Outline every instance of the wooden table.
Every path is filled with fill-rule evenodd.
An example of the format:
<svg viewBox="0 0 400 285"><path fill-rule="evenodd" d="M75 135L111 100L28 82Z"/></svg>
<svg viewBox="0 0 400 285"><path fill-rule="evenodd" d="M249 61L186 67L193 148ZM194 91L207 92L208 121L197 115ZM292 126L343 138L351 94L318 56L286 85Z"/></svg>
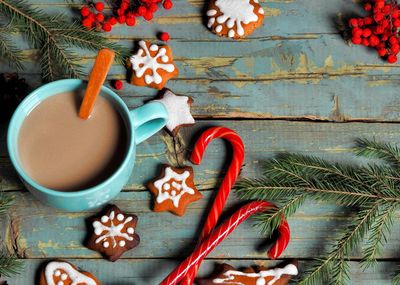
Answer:
<svg viewBox="0 0 400 285"><path fill-rule="evenodd" d="M66 259L93 273L106 285L119 285L158 284L177 264L178 260L191 252L209 202L220 179L225 161L225 145L220 141L212 143L201 166L195 167L196 183L206 198L191 205L187 214L182 219L167 213L155 213L150 210L151 197L143 184L158 174L160 164L185 165L193 143L200 131L209 126L221 125L233 128L241 135L246 145L246 163L241 176L258 176L263 161L282 151L292 151L340 161L357 161L350 152L355 138L374 137L390 142L400 142L400 76L399 65L388 65L377 57L375 52L361 47L351 47L345 43L338 31L342 13L346 14L359 13L359 7L351 0L273 0L262 3L266 11L265 25L247 39L237 42L215 36L206 29L201 18L205 1L193 0L176 0L174 10L162 11L151 24L142 22L134 28L118 27L108 37L131 48L134 41L143 38L153 40L157 31L168 31L172 38L170 43L181 74L167 86L177 93L192 96L195 101L193 108L197 121L196 126L183 130L175 140L164 131L138 146L137 164L129 184L113 202L123 209L139 215L138 231L142 240L139 247L126 253L116 264L105 261L96 252L86 249L82 244L86 234L85 219L95 214L96 210L80 213L66 213L46 207L31 196L22 186L10 164L5 147L5 125L1 129L0 152L0 189L15 197L16 203L9 212L9 217L0 224L0 235L7 249L25 261L25 272L9 281L11 285L31 285L42 262L57 258ZM292 241L282 258L299 258L304 269L312 258L320 257L343 226L352 218L347 209L310 201L289 221L292 229ZM249 220L214 251L202 268L203 273L209 271L215 262L227 261L239 266L257 263L270 265L263 250L257 250L265 239ZM396 224L375 270L362 271L356 261L362 257L357 251L351 256L352 284L390 284L390 275L399 264L400 227ZM125 85L119 94L130 107L138 106L157 95L155 90ZM70 7L62 0L31 0L50 13L57 12L72 13ZM26 77L30 84L38 86L40 82L36 61L26 61ZM125 68L115 65L109 78L125 78ZM89 71L92 61L92 55L83 53L83 61ZM239 201L233 194L227 207L233 209ZM37 51L27 49L25 53L34 58ZM7 71L7 65L2 65L0 70ZM27 46L22 40L20 45Z"/></svg>

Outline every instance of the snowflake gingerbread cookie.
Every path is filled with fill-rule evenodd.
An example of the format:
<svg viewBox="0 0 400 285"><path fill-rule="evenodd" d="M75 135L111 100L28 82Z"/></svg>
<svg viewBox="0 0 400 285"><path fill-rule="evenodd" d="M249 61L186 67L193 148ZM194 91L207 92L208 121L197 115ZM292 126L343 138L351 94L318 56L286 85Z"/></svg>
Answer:
<svg viewBox="0 0 400 285"><path fill-rule="evenodd" d="M87 285L100 285L99 281L89 272L79 271L75 266L70 263L63 261L52 261L47 264L42 271L40 277L40 285Z"/></svg>
<svg viewBox="0 0 400 285"><path fill-rule="evenodd" d="M164 87L168 80L178 75L178 69L174 63L171 50L169 46L160 46L143 40L139 42L139 48L136 54L130 57L128 65L132 70L130 83L139 86L145 86L161 90Z"/></svg>
<svg viewBox="0 0 400 285"><path fill-rule="evenodd" d="M87 244L88 248L99 252L105 256L108 260L115 261L121 257L123 253L139 245L140 239L136 231L136 227L138 219L136 215L131 215L124 213L115 205L111 205L109 209L103 214L96 218L92 219L92 223L93 231L90 235Z"/></svg>
<svg viewBox="0 0 400 285"><path fill-rule="evenodd" d="M189 204L202 198L202 194L197 189L194 184L194 173L192 167L176 168L168 165L164 165L160 177L156 180L148 184L148 187L154 196L154 206L153 210L156 212L168 211L179 216L184 216L186 209Z"/></svg>
<svg viewBox="0 0 400 285"><path fill-rule="evenodd" d="M218 274L210 278L204 279L199 279L197 283L200 285L221 285L225 284L246 285L285 285L289 283L292 278L298 274L297 261L294 261L284 266L272 269L268 269L264 267L252 268L248 268L242 271L234 270L236 269L227 264L222 264Z"/></svg>
<svg viewBox="0 0 400 285"><path fill-rule="evenodd" d="M195 121L190 111L190 108L194 100L191 97L179 95L174 94L170 89L164 89L159 97L160 99L154 101L161 102L167 110L168 114L168 119L166 127L171 134L175 136L177 135L181 127L193 125Z"/></svg>
<svg viewBox="0 0 400 285"><path fill-rule="evenodd" d="M251 33L260 26L261 26L264 18L264 11L257 0L212 0L207 11L208 23L208 28L210 28L212 32L220 36L229 37L235 39L243 38Z"/></svg>

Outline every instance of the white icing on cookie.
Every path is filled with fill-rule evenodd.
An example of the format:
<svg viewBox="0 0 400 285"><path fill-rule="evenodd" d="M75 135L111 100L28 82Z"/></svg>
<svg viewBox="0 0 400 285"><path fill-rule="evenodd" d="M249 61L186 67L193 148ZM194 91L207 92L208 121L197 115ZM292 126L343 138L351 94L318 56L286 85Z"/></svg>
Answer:
<svg viewBox="0 0 400 285"><path fill-rule="evenodd" d="M174 206L178 208L181 197L186 193L191 195L195 194L195 190L186 185L186 180L190 175L190 171L185 171L181 174L174 171L170 166L165 169L165 173L164 177L154 182L154 187L158 190L158 194L156 200L157 203L161 203L168 199L172 201ZM163 186L168 183L171 179L176 180L172 182L172 186L180 192L178 194L176 190L170 191L165 191Z"/></svg>
<svg viewBox="0 0 400 285"><path fill-rule="evenodd" d="M181 125L187 125L196 123L192 115L191 116L189 101L189 97L185 96L178 96L169 90L167 90L164 94L163 98L157 101L163 104L167 110L168 114L168 119L166 127L170 132L173 132L175 128ZM168 187L167 183L164 187ZM169 188L168 188L164 190L169 190Z"/></svg>
<svg viewBox="0 0 400 285"><path fill-rule="evenodd" d="M132 221L134 219L131 217L127 217L125 220L125 216L121 214L117 214L117 220L123 223L116 225L114 224L115 214L116 212L112 211L109 216L104 216L101 218L101 222L97 221L93 222L94 232L96 235L101 236L96 239L95 244L102 242L103 247L108 248L111 244L106 240L109 238L111 239L113 248L114 248L118 245L122 247L116 240L116 237L122 238L129 241L133 241L133 237L129 236L131 235L127 230L127 233L123 233L122 231L126 224ZM110 221L111 225L107 226L103 223L103 219L104 220ZM105 234L101 233L105 232Z"/></svg>
<svg viewBox="0 0 400 285"><path fill-rule="evenodd" d="M292 264L289 264L282 268L278 268L262 271L258 273L245 273L238 271L230 270L224 273L225 278L218 278L213 280L213 283L218 284L227 284L242 285L246 285L243 283L235 281L235 276L243 276L254 279L257 278L256 285L273 285L277 281L284 275L290 275L294 276L298 274L298 270L296 266ZM266 284L265 278L268 277L275 277Z"/></svg>
<svg viewBox="0 0 400 285"><path fill-rule="evenodd" d="M89 285L98 285L92 278L81 273L77 270L70 264L65 262L50 262L45 269L45 276L47 285L64 285L64 281L68 279L68 278L72 281L71 285L82 285L80 284ZM61 280L56 283L54 281L54 277L60 277ZM66 273L61 274L61 270Z"/></svg>
<svg viewBox="0 0 400 285"><path fill-rule="evenodd" d="M214 8L207 11L207 16L211 17L209 20L208 25L209 29L215 22L215 21L219 24L214 31L218 32L218 33L222 31L222 24L226 24L228 31L228 36L232 38L236 35L243 36L245 32L241 24L247 24L258 21L258 15L254 11L254 6L250 2L250 0L215 0L215 6L219 9L221 13L218 17L216 16L217 12ZM261 7L258 13L263 14L263 11ZM254 1L254 3L258 3L258 1ZM234 27L236 23L236 30Z"/></svg>
<svg viewBox="0 0 400 285"><path fill-rule="evenodd" d="M150 70L151 74L145 75L144 79L146 84L150 84L154 82L155 84L159 84L162 82L162 78L158 71L159 69L164 70L170 73L174 71L175 67L173 63L168 63L170 60L166 54L167 50L163 47L160 47L154 44L150 45L150 50L148 49L145 41L140 41L139 44L140 47L136 55L131 56L130 61L132 64L132 68L138 78L140 78L144 75L146 71ZM149 51L153 51L153 52L158 51L156 55L152 57ZM158 61L160 58L161 62Z"/></svg>

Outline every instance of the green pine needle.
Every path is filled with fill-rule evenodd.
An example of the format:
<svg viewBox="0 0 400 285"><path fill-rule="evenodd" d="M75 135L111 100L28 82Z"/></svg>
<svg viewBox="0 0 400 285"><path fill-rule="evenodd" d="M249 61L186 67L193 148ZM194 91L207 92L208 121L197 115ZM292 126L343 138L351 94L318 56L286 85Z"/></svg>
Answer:
<svg viewBox="0 0 400 285"><path fill-rule="evenodd" d="M0 276L10 277L13 275L19 274L23 268L23 262L19 260L12 256L10 256L4 253L5 252L0 252Z"/></svg>
<svg viewBox="0 0 400 285"><path fill-rule="evenodd" d="M60 77L77 77L84 76L82 65L80 63L79 49L97 52L102 48L106 48L114 50L116 54L116 59L119 64L124 62L129 53L128 49L109 41L98 32L94 30L88 31L77 22L66 22L62 14L51 17L38 8L33 8L26 0L0 0L0 13L9 20L9 26L23 34L32 46L40 51L40 63L43 79L50 81ZM3 54L5 58L11 59L11 52L14 50L15 64L21 67L21 51L8 40L3 42L0 33L0 54Z"/></svg>
<svg viewBox="0 0 400 285"><path fill-rule="evenodd" d="M8 210L13 203L13 200L11 196L5 196L0 194L0 217L6 214Z"/></svg>
<svg viewBox="0 0 400 285"><path fill-rule="evenodd" d="M400 285L400 273L398 273L393 279L393 285Z"/></svg>
<svg viewBox="0 0 400 285"><path fill-rule="evenodd" d="M269 200L274 202L281 207L259 215L256 219L263 232L271 233L279 224L282 215L289 217L297 211L307 198L314 200L336 204L350 207L355 210L355 218L342 232L340 236L332 245L331 249L322 259L314 261L310 267L306 269L299 284L303 285L336 284L349 284L349 277L350 271L348 261L349 257L354 250L361 247L363 256L362 264L365 268L374 265L391 230L396 212L400 207L400 176L397 168L400 164L400 148L394 145L365 140L357 140L356 155L382 160L384 163L362 166L333 163L314 157L292 154L282 154L264 164L263 177L258 179L244 179L235 186L236 190L243 199ZM400 274L393 280L400 284Z"/></svg>

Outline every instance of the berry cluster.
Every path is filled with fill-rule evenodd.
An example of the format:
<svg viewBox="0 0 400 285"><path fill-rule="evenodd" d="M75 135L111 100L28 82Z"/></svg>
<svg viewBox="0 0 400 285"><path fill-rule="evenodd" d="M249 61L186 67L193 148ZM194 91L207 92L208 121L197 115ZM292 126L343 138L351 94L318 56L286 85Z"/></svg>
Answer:
<svg viewBox="0 0 400 285"><path fill-rule="evenodd" d="M95 28L99 30L101 29L106 32L110 32L115 24L125 24L128 26L134 26L136 23L136 17L143 17L147 22L153 19L155 13L158 9L159 4L162 2L163 7L168 10L172 8L173 4L171 0L140 0L142 1L120 0L114 7L112 16L108 17L103 13L105 6L103 2L89 2L81 8L80 12L83 18L82 23L83 26L89 29Z"/></svg>
<svg viewBox="0 0 400 285"><path fill-rule="evenodd" d="M397 62L398 58L397 56L400 51L400 40L399 36L400 20L400 8L396 1L374 0L368 0L364 5L364 9L369 12L372 12L372 15L361 18L352 18L349 20L349 24L352 29L352 44L368 46L376 49L379 55L387 60L391 64Z"/></svg>

